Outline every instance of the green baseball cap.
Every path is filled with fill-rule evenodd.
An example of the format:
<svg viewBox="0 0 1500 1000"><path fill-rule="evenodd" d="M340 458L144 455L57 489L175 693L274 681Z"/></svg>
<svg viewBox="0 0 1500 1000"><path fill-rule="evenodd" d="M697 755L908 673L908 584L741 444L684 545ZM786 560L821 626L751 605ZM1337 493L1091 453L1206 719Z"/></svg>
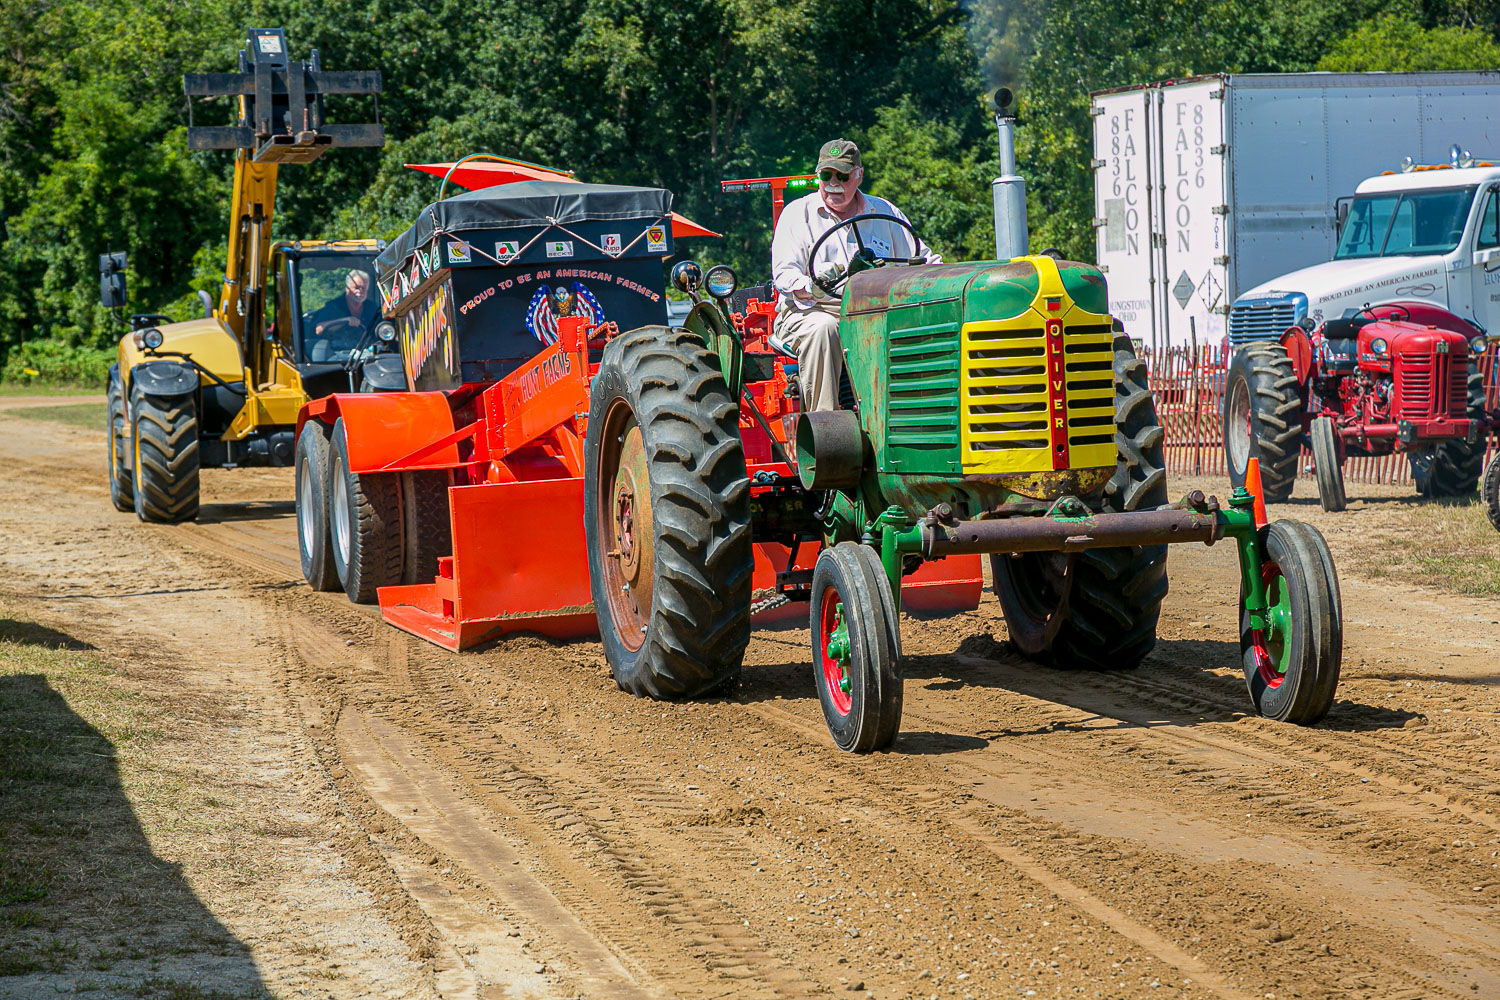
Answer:
<svg viewBox="0 0 1500 1000"><path fill-rule="evenodd" d="M862 165L860 150L852 140L842 139L835 139L823 145L820 152L816 170L820 171L827 167L848 174Z"/></svg>

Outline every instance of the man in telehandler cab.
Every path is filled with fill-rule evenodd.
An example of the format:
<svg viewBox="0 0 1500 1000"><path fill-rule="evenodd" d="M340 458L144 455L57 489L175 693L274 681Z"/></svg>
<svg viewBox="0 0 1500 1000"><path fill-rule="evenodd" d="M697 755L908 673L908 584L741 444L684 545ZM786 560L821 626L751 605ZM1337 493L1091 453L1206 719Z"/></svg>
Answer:
<svg viewBox="0 0 1500 1000"><path fill-rule="evenodd" d="M342 294L334 296L302 317L302 338L308 353L306 360L316 363L344 360L352 350L363 345L367 332L378 317L379 309L369 295L372 285L370 273L362 268L349 268L345 274ZM314 302L318 292L306 287L303 291L304 304Z"/></svg>
<svg viewBox="0 0 1500 1000"><path fill-rule="evenodd" d="M786 205L778 218L772 244L772 278L779 300L772 341L796 354L805 410L833 410L839 407L839 386L843 368L843 352L838 332L843 283L855 272L889 262L940 264L943 259L920 240L906 216L892 202L860 192L863 174L861 153L854 141L837 138L823 145L817 163L819 190Z"/></svg>

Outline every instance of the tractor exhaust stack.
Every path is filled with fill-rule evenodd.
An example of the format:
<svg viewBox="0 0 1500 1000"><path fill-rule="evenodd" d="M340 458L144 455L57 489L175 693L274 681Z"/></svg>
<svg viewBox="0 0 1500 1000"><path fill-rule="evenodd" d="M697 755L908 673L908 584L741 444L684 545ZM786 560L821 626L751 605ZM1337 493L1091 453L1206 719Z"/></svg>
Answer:
<svg viewBox="0 0 1500 1000"><path fill-rule="evenodd" d="M1025 179L1016 173L1014 132L1017 118L1007 110L1014 101L1014 96L1008 88L1001 87L992 93L991 100L997 132L1001 175L992 181L996 259L1003 261L1026 256L1029 252L1029 236L1026 203Z"/></svg>

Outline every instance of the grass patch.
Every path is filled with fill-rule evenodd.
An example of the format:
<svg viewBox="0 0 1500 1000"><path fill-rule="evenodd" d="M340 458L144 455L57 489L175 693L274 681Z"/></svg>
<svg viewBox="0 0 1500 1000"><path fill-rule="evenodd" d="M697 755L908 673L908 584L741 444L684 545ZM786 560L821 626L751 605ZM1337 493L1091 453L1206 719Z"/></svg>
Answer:
<svg viewBox="0 0 1500 1000"><path fill-rule="evenodd" d="M48 406L32 406L13 409L8 413L27 419L52 421L78 427L96 428L105 426L106 404L102 402L85 403Z"/></svg>
<svg viewBox="0 0 1500 1000"><path fill-rule="evenodd" d="M22 397L84 395L97 395L104 391L104 386L69 384L53 384L38 382L8 382L0 381L0 396L15 397Z"/></svg>
<svg viewBox="0 0 1500 1000"><path fill-rule="evenodd" d="M1455 593L1487 597L1500 596L1500 534L1489 522L1482 503L1477 497L1452 500L1414 501L1396 518L1386 518L1380 527L1358 540L1351 555L1354 569L1374 577L1421 584Z"/></svg>
<svg viewBox="0 0 1500 1000"><path fill-rule="evenodd" d="M207 910L175 863L158 855L142 824L146 816L157 839L192 838L203 789L193 785L195 769L182 766L186 736L199 719L212 721L213 713L190 694L165 694L170 679L147 661L135 658L117 665L89 643L15 613L8 603L0 603L0 994L30 995L25 984L9 985L5 980L28 976L63 977L76 990L107 969L124 980L111 987L163 1000L205 1000L227 994L171 974L198 966L205 955L229 959L230 977L248 984L232 995L260 996L264 993L243 946ZM54 978L44 988L50 996L59 984Z"/></svg>

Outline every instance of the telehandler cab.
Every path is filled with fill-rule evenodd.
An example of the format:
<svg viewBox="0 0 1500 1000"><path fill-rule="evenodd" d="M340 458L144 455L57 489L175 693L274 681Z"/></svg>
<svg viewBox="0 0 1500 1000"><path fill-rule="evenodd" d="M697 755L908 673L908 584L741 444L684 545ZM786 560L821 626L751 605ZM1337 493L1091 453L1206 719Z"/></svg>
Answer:
<svg viewBox="0 0 1500 1000"><path fill-rule="evenodd" d="M383 245L372 240L272 242L271 232L279 165L312 162L333 146L380 147L385 141L380 124L338 125L325 121L326 95L379 93L379 72L326 72L315 49L309 62L289 62L283 29L251 29L237 73L187 74L184 87L188 97L236 97L239 121L231 126L189 126L189 149L236 149L227 259L218 305L204 292L204 318L174 323L159 315L132 315L131 332L121 338L108 383L108 469L111 497L118 510L134 510L143 521L189 521L199 513L199 468L292 464L297 411L308 398L340 389L401 388L392 324L379 322L373 261ZM101 293L106 308L125 306L125 254L101 255ZM362 281L368 301L362 313L352 288Z"/></svg>
<svg viewBox="0 0 1500 1000"><path fill-rule="evenodd" d="M1045 256L931 266L864 253L838 282L851 407L828 413L798 412L794 360L769 344L771 304L738 292L733 271L678 261L670 279L693 303L681 326L665 325L663 261L672 251L671 194L660 190L533 180L435 202L378 260L384 314L398 322L408 392L311 400L298 419L297 512L304 571L312 586L378 601L388 622L453 650L521 629L563 637L597 633L621 689L666 699L724 691L737 681L754 616L808 605L813 673L827 726L840 749L863 752L890 745L899 731L902 701L900 610L971 610L978 602L977 555L987 554L1012 641L1027 656L1061 666L1133 668L1154 647L1170 542L1232 540L1240 562L1240 663L1257 713L1310 725L1332 704L1341 658L1341 604L1332 558L1317 530L1291 520L1267 524L1257 473L1224 504L1196 492L1168 504L1160 428L1141 362L1109 312L1104 277L1095 267Z"/></svg>

